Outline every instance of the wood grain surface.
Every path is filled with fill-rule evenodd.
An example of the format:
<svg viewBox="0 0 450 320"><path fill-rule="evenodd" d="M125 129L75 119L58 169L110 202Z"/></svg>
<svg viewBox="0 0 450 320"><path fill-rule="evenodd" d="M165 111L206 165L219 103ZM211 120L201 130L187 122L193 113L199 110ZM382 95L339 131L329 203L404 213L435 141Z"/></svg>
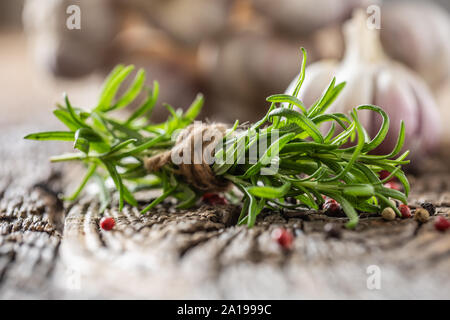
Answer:
<svg viewBox="0 0 450 320"><path fill-rule="evenodd" d="M21 140L24 131L34 130L29 123L22 126L4 126L0 131L0 198L0 298L207 298L267 298L271 299L322 298L338 299L355 298L450 298L450 233L435 232L431 221L421 226L412 219L387 222L374 215L364 215L355 231L342 229L341 238L329 238L324 230L324 225L330 222L342 227L347 218L329 217L319 211L275 213L268 211L261 214L254 229L234 225L240 210L238 206L200 206L192 210L175 210L170 202L164 203L148 215L141 216L136 208L126 207L121 213L115 208L108 209L104 214L116 218L117 225L112 232L99 229L98 203L94 196L84 196L79 202L62 204L51 194L66 189L79 178L79 168L72 165L50 165L47 156L64 150L64 144L50 143L35 143ZM448 216L450 212L450 172L444 160L429 161L426 175L411 178L412 186L411 205L421 201L431 201L437 205L437 214ZM294 248L288 252L271 239L271 231L279 226L289 228L295 235ZM381 271L381 290L367 289L367 267L377 265Z"/></svg>
<svg viewBox="0 0 450 320"><path fill-rule="evenodd" d="M17 49L16 54L0 51L0 59L11 62L4 73L12 76L1 81L0 106L2 113L0 120L0 298L28 298L51 299L82 298L180 298L188 299L241 298L289 299L310 298L344 299L349 298L450 298L450 232L443 233L433 230L433 219L422 226L412 219L387 222L374 215L364 215L355 231L342 229L340 238L330 238L324 231L324 225L331 222L341 227L347 219L329 217L320 212L266 212L260 215L254 228L234 226L240 208L233 206L200 206L192 210L175 210L170 202L164 203L148 215L141 216L136 209L126 206L121 213L114 207L104 213L115 218L118 223L113 231L104 231L99 228L98 202L94 195L86 195L77 203L61 203L52 193L71 190L80 178L79 166L69 164L49 165L48 156L70 149L70 144L23 141L24 134L43 129L59 129L49 111L56 98L42 84L30 83L32 77L18 77L30 69ZM412 191L410 202L413 206L421 201L432 201L437 207L437 215L450 216L450 175L449 148L443 148L445 153L422 164L426 174L411 177ZM271 239L271 231L279 226L289 228L295 235L294 247L287 252ZM367 286L367 268L374 265L381 270L381 289L371 291ZM77 90L72 84L68 90L86 98L93 89ZM79 106L85 100L74 98ZM11 40L10 49L17 42Z"/></svg>

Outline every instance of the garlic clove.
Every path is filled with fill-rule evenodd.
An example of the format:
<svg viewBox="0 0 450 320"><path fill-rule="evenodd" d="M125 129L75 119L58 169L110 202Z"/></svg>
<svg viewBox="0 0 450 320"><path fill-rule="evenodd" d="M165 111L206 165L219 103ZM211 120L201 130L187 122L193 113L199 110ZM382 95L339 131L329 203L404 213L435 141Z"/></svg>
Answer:
<svg viewBox="0 0 450 320"><path fill-rule="evenodd" d="M444 79L450 75L450 44L448 37L450 30L450 15L442 8L437 4L430 1L393 1L395 2L385 3L381 8L382 25L381 32L381 39L384 48L389 55L395 59L404 63L417 72L425 79L430 86L435 87L439 85Z"/></svg>
<svg viewBox="0 0 450 320"><path fill-rule="evenodd" d="M330 82L333 72L336 76L336 83L346 81L346 86L327 111L331 113L339 112L348 114L355 106L366 104L372 104L377 105L384 109L390 118L390 129L384 141L373 153L390 153L396 144L402 119L405 124L405 141L404 150L411 150L410 159L417 160L435 149L439 142L440 131L438 110L429 90L423 80L406 67L389 59L384 53L381 46L378 30L367 29L366 16L363 11L355 12L354 18L347 23L344 28L344 33L346 40L346 53L340 64L318 62L307 67L308 79L310 71L314 70L314 76L309 78L308 86L303 86L298 95L308 108L321 94L325 84ZM381 127L382 119L378 114L363 109L358 115L361 122L371 137L375 136ZM292 83L287 92L293 94L295 83ZM322 129L327 130L328 123Z"/></svg>
<svg viewBox="0 0 450 320"><path fill-rule="evenodd" d="M374 94L373 88L374 68L348 68L345 66L341 66L336 73L336 83L346 82L345 89L345 94L340 95L335 101L329 111L330 112L346 112L359 105L371 103L371 99ZM349 81L349 79L358 79L358 81Z"/></svg>
<svg viewBox="0 0 450 320"><path fill-rule="evenodd" d="M388 134L384 142L376 150L377 153L390 153L395 146L396 142L396 138L400 129L400 120L405 121L405 141L411 141L417 131L419 124L418 116L419 112L416 98L409 85L406 81L401 81L400 73L394 72L392 68L384 68L377 74L375 84L375 93L373 97L373 104L381 106L390 117L390 126ZM373 122L369 128L371 128L370 135L374 136L381 125L382 121L380 115L374 114Z"/></svg>
<svg viewBox="0 0 450 320"><path fill-rule="evenodd" d="M298 98L308 107L314 104L326 89L333 77L337 66L337 62L330 60L324 60L317 63L308 66L307 71L307 78L306 76L298 95ZM293 94L299 75L297 75L292 81L289 85L285 92L288 94Z"/></svg>
<svg viewBox="0 0 450 320"><path fill-rule="evenodd" d="M442 84L436 93L436 98L439 108L441 115L441 130L443 131L441 135L442 143L448 147L450 144L450 127L447 123L450 118L450 78L448 78L447 81Z"/></svg>
<svg viewBox="0 0 450 320"><path fill-rule="evenodd" d="M415 74L405 69L404 72L409 76L405 77L415 96L418 106L419 112L417 116L419 120L419 127L416 133L416 139L420 141L420 145L424 149L420 152L427 153L432 153L438 148L441 142L442 128L440 118L440 113L438 112L438 108L434 98L425 83Z"/></svg>
<svg viewBox="0 0 450 320"><path fill-rule="evenodd" d="M337 84L346 80L346 84L342 92L328 110L329 113L340 112L344 113L348 115L352 109L360 105L367 104L372 104L372 98L374 95L374 87L373 83L374 75L374 68L360 68L354 67L348 68L344 65L337 70L336 77ZM366 110L361 110L358 114L358 118L367 130L371 127L371 120L373 116L373 112ZM339 126L336 131L338 133L342 131L342 130ZM348 79L358 79L358 81L348 81Z"/></svg>

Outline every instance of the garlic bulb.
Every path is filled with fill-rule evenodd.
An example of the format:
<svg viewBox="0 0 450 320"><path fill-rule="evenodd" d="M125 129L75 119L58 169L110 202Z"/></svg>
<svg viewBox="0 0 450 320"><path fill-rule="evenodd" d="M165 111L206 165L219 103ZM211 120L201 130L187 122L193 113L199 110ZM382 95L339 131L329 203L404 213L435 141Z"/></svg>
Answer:
<svg viewBox="0 0 450 320"><path fill-rule="evenodd" d="M381 40L384 48L387 54L397 60L401 61L420 74L428 84L434 88L442 82L445 78L450 77L450 43L448 40L450 32L450 16L447 11L430 1L424 2L398 1L400 2L387 3L383 5L381 15L382 19Z"/></svg>
<svg viewBox="0 0 450 320"><path fill-rule="evenodd" d="M56 76L67 77L79 77L84 76L103 66L106 58L111 55L110 45L119 27L119 18L111 2L107 0L94 1L82 0L76 2L67 0L40 1L36 0L27 0L24 5L23 14L23 22L33 57L38 67ZM68 24L71 15L67 11L72 4L76 5L80 8L79 29L69 29Z"/></svg>
<svg viewBox="0 0 450 320"><path fill-rule="evenodd" d="M340 63L336 61L320 61L309 66L306 71L308 75L300 91L298 96L306 106L312 105L335 75L337 83L345 81L346 85L339 96L329 108L329 112L340 112L347 113L356 106L363 104L373 104L382 107L388 114L391 120L389 132L385 140L374 152L379 153L389 153L395 146L401 119L405 124L405 148L411 151L410 159L417 159L422 155L429 153L438 145L440 133L440 124L438 110L429 90L421 79L414 73L404 66L389 59L383 52L380 42L378 30L366 28L366 16L364 11L355 11L354 18L345 24L344 29L346 44L346 51L343 59ZM368 111L360 115L361 121L371 137L375 136L381 125L381 118L377 114ZM296 83L296 77L285 92L292 94Z"/></svg>
<svg viewBox="0 0 450 320"><path fill-rule="evenodd" d="M442 84L436 91L436 98L439 108L441 114L442 122L443 124L450 119L450 78ZM447 147L447 150L450 145L450 126L446 125L443 125L443 130L442 139L442 145Z"/></svg>
<svg viewBox="0 0 450 320"><path fill-rule="evenodd" d="M376 4L380 2L379 0L348 0L344 1L328 0L279 0L275 1L271 0L251 0L256 11L266 16L280 29L292 34L301 35L307 35L320 29L344 21L350 16L352 11L356 8L364 8L371 4Z"/></svg>
<svg viewBox="0 0 450 320"><path fill-rule="evenodd" d="M126 8L132 8L143 14L145 18L162 30L181 43L188 46L196 46L202 40L216 36L225 30L228 22L228 18L231 7L232 1L228 0L161 0L115 0Z"/></svg>

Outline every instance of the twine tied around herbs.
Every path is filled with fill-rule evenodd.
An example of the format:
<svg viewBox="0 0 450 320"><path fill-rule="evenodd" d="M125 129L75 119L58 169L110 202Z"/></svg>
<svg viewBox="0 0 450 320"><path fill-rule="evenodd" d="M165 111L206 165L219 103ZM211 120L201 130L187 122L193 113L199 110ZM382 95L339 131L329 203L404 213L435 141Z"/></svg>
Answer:
<svg viewBox="0 0 450 320"><path fill-rule="evenodd" d="M175 146L170 150L144 159L144 166L148 172L152 172L157 171L170 162L178 166L176 172L185 178L187 182L197 189L206 192L218 192L227 190L230 186L230 182L220 177L215 175L210 165L214 155L215 148L219 142L221 142L226 132L227 126L221 123L205 124L193 123L180 132L176 139Z"/></svg>

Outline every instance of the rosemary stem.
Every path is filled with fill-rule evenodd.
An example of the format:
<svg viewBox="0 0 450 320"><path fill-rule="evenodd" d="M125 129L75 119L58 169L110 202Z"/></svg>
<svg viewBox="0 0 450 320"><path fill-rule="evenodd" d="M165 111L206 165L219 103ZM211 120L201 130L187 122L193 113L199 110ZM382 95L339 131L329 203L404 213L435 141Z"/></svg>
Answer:
<svg viewBox="0 0 450 320"><path fill-rule="evenodd" d="M162 194L162 195L155 199L146 207L139 213L144 214L153 208L160 203L170 195L176 188L176 186L172 187L171 187Z"/></svg>
<svg viewBox="0 0 450 320"><path fill-rule="evenodd" d="M82 160L86 160L91 158L91 156L85 154L79 153L71 153L67 154L64 154L56 156L52 156L50 159L51 162L62 162L67 161Z"/></svg>

